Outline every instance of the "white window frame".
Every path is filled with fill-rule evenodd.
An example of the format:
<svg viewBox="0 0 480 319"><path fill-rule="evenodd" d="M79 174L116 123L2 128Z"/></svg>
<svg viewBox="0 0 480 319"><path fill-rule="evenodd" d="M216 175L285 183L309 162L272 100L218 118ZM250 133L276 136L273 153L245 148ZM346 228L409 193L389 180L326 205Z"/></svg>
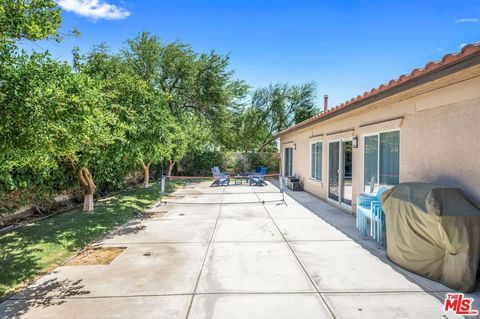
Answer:
<svg viewBox="0 0 480 319"><path fill-rule="evenodd" d="M401 130L398 128L395 129L378 131L362 135L362 147L361 151L362 153L361 174L360 183L361 181L360 188L361 192L359 193L364 193L365 191L365 138L372 136L378 136L377 159L377 174L381 173L380 172L380 144L379 146L380 141L379 134L386 133L398 131L399 133L399 178L401 175L401 158L402 154L401 149Z"/></svg>
<svg viewBox="0 0 480 319"><path fill-rule="evenodd" d="M309 143L309 179L320 182L323 180L323 152L324 154L323 145L323 141L314 141ZM312 168L312 145L319 143L320 143L322 152L322 155L320 160L321 170L320 178L318 179L312 176L313 175Z"/></svg>

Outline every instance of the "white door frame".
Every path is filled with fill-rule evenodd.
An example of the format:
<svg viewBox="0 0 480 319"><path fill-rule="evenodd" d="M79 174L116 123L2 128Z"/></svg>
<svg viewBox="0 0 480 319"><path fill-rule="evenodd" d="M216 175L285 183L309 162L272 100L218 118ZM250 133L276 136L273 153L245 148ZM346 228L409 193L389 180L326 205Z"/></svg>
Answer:
<svg viewBox="0 0 480 319"><path fill-rule="evenodd" d="M291 173L293 176L294 172L294 147L292 146L287 146L282 149L284 149L283 153L283 157L285 161L283 164L284 164L282 168L284 178L287 177L285 170L286 158L286 151L289 147L292 151L291 152Z"/></svg>
<svg viewBox="0 0 480 319"><path fill-rule="evenodd" d="M327 172L327 200L340 206L351 208L352 206L342 202L343 196L344 171L344 152L343 143L354 140L350 137L348 138L344 138L332 140L328 141ZM339 162L338 164L339 168L337 173L338 175L338 200L331 199L329 196L330 192L330 143L336 143L337 141L339 144L339 151L338 158ZM352 151L352 169L353 167L353 149ZM353 185L353 171L352 173L352 187ZM353 203L353 197L352 200Z"/></svg>

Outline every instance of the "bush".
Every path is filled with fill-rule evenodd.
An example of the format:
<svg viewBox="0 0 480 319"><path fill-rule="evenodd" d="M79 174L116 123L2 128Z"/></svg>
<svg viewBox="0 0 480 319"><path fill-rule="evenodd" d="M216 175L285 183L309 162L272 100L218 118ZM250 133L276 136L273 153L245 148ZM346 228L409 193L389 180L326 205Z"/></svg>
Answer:
<svg viewBox="0 0 480 319"><path fill-rule="evenodd" d="M34 206L38 213L48 213L59 208L59 204L54 201L55 197L61 195L67 195L71 196L73 202L81 202L83 199L83 193L80 187L76 173L70 162L66 161L58 160L51 167L42 169L43 170L23 167L14 169L0 176L0 219L5 218L14 213L20 208L24 206ZM135 167L128 161L111 161L106 158L102 161L92 161L90 164L92 174L97 187L96 191L96 195L103 196L111 192L122 189L126 186L135 183L135 180L131 180L128 176L134 174ZM138 180L144 179L142 175Z"/></svg>
<svg viewBox="0 0 480 319"><path fill-rule="evenodd" d="M78 188L78 182L75 175L71 173L71 169L67 163L59 161L50 167L40 170L36 170L32 168L18 167L0 176L0 218L13 213L23 206L35 206L40 211L49 211L53 202L53 198L58 195L67 193L65 191L72 191Z"/></svg>
<svg viewBox="0 0 480 319"><path fill-rule="evenodd" d="M221 170L225 170L229 154L224 152L218 151L202 151L204 152L187 154L187 156L178 163L176 174L183 176L210 176L212 167L216 166L220 167Z"/></svg>
<svg viewBox="0 0 480 319"><path fill-rule="evenodd" d="M234 172L232 173L239 174L244 173L250 171L251 169L248 164L246 160L242 158L235 158L233 162L233 166L231 170Z"/></svg>
<svg viewBox="0 0 480 319"><path fill-rule="evenodd" d="M279 173L279 166L280 160L279 153L262 152L260 153L246 153L245 155L247 164L249 167L249 169L253 171L255 167L262 166L267 167L268 169L267 173Z"/></svg>

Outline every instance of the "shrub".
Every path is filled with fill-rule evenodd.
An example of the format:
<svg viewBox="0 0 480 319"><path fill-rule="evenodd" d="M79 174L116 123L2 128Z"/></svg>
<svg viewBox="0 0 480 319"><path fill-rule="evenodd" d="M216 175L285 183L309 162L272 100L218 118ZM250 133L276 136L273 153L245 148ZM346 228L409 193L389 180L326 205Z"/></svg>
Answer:
<svg viewBox="0 0 480 319"><path fill-rule="evenodd" d="M190 153L183 159L178 163L176 174L183 176L210 176L212 167L216 166L220 167L221 170L225 170L227 162L227 159L229 154L224 152L218 151L204 151L199 153Z"/></svg>
<svg viewBox="0 0 480 319"><path fill-rule="evenodd" d="M235 158L233 162L233 168L232 166L233 173L238 174L244 173L251 170L246 160L242 158Z"/></svg>
<svg viewBox="0 0 480 319"><path fill-rule="evenodd" d="M268 173L279 173L279 162L280 160L279 153L263 152L258 153L249 153L245 154L246 160L251 170L253 170L259 166L263 166L268 168Z"/></svg>

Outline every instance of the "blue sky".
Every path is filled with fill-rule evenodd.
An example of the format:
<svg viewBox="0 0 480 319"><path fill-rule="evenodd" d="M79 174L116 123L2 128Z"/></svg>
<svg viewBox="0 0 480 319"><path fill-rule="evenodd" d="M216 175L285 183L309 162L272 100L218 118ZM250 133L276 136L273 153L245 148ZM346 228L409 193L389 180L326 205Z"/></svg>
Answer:
<svg viewBox="0 0 480 319"><path fill-rule="evenodd" d="M229 1L145 0L141 1L87 0L57 0L67 11L63 13L63 32L78 27L82 34L81 38L67 38L61 43L38 43L42 48L49 49L56 58L70 60L72 46L78 45L85 53L95 44L105 42L115 50L123 46L126 39L142 31L148 31L157 34L165 43L179 39L191 44L197 52L207 52L211 50L230 55L232 68L236 71L237 77L246 81L253 87L259 87L278 82L298 83L313 81L317 83L319 100L323 94L330 94L331 105L336 105L430 61L439 59L446 53L459 51L462 44L480 41L480 1L474 1L288 1Z"/></svg>

